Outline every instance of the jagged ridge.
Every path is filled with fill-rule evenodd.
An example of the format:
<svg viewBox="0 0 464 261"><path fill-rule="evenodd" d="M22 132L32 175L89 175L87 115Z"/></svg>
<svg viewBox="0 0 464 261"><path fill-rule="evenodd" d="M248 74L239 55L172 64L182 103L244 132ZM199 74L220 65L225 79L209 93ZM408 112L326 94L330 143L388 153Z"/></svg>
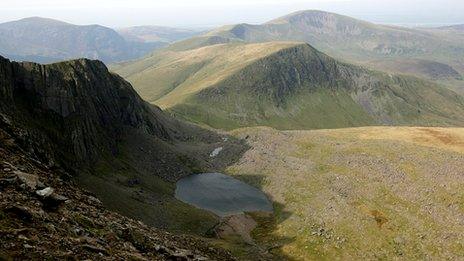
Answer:
<svg viewBox="0 0 464 261"><path fill-rule="evenodd" d="M92 61L85 59L76 60L58 64L44 65L32 63L17 63L1 58L0 63L3 82L0 87L2 94L2 104L4 117L13 117L17 123L19 119L24 124L44 131L50 139L48 143L54 146L53 151L63 152L59 155L53 157L64 162L74 162L78 165L85 163L95 163L101 155L107 153L118 154L117 141L121 139L124 131L128 127L142 129L146 132L162 139L169 139L170 133L166 121L159 110L147 106L139 97L128 83L118 76L108 72L104 64L98 61Z"/></svg>

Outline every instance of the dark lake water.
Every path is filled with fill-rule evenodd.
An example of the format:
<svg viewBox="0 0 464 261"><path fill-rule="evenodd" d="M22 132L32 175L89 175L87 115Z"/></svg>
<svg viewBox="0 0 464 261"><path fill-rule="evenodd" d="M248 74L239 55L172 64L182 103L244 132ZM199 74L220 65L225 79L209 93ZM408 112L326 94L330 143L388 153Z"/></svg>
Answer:
<svg viewBox="0 0 464 261"><path fill-rule="evenodd" d="M272 204L264 193L260 190L234 178L220 173L206 173L202 174L192 175L179 180L176 185L176 190L175 194L176 198L184 202L212 212L220 216L226 216L248 212L258 211L273 212Z"/></svg>

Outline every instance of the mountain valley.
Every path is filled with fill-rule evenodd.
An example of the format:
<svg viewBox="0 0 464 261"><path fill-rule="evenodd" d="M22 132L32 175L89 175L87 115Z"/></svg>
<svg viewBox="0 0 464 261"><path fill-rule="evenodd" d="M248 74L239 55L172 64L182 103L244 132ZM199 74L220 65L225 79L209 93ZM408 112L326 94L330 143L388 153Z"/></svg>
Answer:
<svg viewBox="0 0 464 261"><path fill-rule="evenodd" d="M33 17L0 24L0 260L401 260L461 260L464 250L464 37L461 24L432 28L412 28L376 24L325 11L307 10L297 12L260 24L237 24L206 30L145 25L113 28L97 25L75 25L47 18ZM159 17L131 17L131 21L159 21ZM176 5L176 15L186 15L186 6Z"/></svg>

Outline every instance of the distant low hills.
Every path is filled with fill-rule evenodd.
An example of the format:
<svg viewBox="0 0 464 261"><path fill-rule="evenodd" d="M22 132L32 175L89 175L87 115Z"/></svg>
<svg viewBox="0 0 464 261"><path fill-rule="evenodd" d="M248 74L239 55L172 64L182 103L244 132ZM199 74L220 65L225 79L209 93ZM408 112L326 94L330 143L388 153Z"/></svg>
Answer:
<svg viewBox="0 0 464 261"><path fill-rule="evenodd" d="M201 33L201 31L197 30L176 28L159 26L135 26L133 27L129 27L118 29L117 28L117 32L127 40L130 41L142 42L155 43L170 43L192 37Z"/></svg>
<svg viewBox="0 0 464 261"><path fill-rule="evenodd" d="M442 30L451 30L455 31L464 32L464 24L456 24L458 25L453 25L440 27L437 29Z"/></svg>
<svg viewBox="0 0 464 261"><path fill-rule="evenodd" d="M158 41L152 36L148 36L155 33L156 29L154 26L144 37L152 39L143 41L134 36L133 38L127 37L128 32L138 35L139 29L125 30L126 34L122 35L110 28L98 25L75 25L56 20L37 17L32 17L19 20L0 24L0 54L14 60L25 61L30 61L47 63L78 58L98 59L108 63L130 60L141 57L154 50L161 47L166 46L168 42L190 36L190 34L180 34L178 29L164 28L158 28L162 31L158 35L163 38Z"/></svg>
<svg viewBox="0 0 464 261"><path fill-rule="evenodd" d="M464 121L464 99L455 93L433 83L408 76L395 76L373 71L338 61L316 50L308 44L290 42L241 43L216 44L189 50L181 49L177 50L167 49L153 54L137 61L125 64L115 69L120 74L131 82L144 99L188 120L219 128L229 129L246 126L266 125L282 129L334 128L341 127L373 125L462 125Z"/></svg>

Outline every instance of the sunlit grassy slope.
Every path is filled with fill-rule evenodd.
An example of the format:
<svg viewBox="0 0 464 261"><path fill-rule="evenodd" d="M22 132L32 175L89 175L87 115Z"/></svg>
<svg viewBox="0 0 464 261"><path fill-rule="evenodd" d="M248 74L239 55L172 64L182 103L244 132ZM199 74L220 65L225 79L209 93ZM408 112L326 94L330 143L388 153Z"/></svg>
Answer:
<svg viewBox="0 0 464 261"><path fill-rule="evenodd" d="M406 76L395 76L367 70L360 67L339 62L304 43L278 42L248 44L240 43L217 44L190 50L175 51L171 50L160 51L144 59L116 68L115 71L130 81L144 99L190 121L218 128L231 129L239 127L264 125L282 129L297 129L330 128L386 124L415 125L462 125L464 121L464 100L455 93L433 83Z"/></svg>
<svg viewBox="0 0 464 261"><path fill-rule="evenodd" d="M260 44L245 45L243 44L221 44L184 51L173 51L169 50L157 53L116 70L116 72L130 81L144 98L150 102L154 102L163 108L168 108L183 101L187 97L213 85L235 73L249 64L272 53L284 48L297 45L294 43L264 43Z"/></svg>
<svg viewBox="0 0 464 261"><path fill-rule="evenodd" d="M263 189L275 201L276 215L275 219L261 219L261 226L254 231L255 238L263 248L285 258L297 260L427 260L460 259L464 250L464 228L463 224L464 202L464 128L364 127L347 129L304 131L279 131L268 128L249 128L232 131L235 136L247 139L252 148L246 153L238 163L228 168L228 173Z"/></svg>

